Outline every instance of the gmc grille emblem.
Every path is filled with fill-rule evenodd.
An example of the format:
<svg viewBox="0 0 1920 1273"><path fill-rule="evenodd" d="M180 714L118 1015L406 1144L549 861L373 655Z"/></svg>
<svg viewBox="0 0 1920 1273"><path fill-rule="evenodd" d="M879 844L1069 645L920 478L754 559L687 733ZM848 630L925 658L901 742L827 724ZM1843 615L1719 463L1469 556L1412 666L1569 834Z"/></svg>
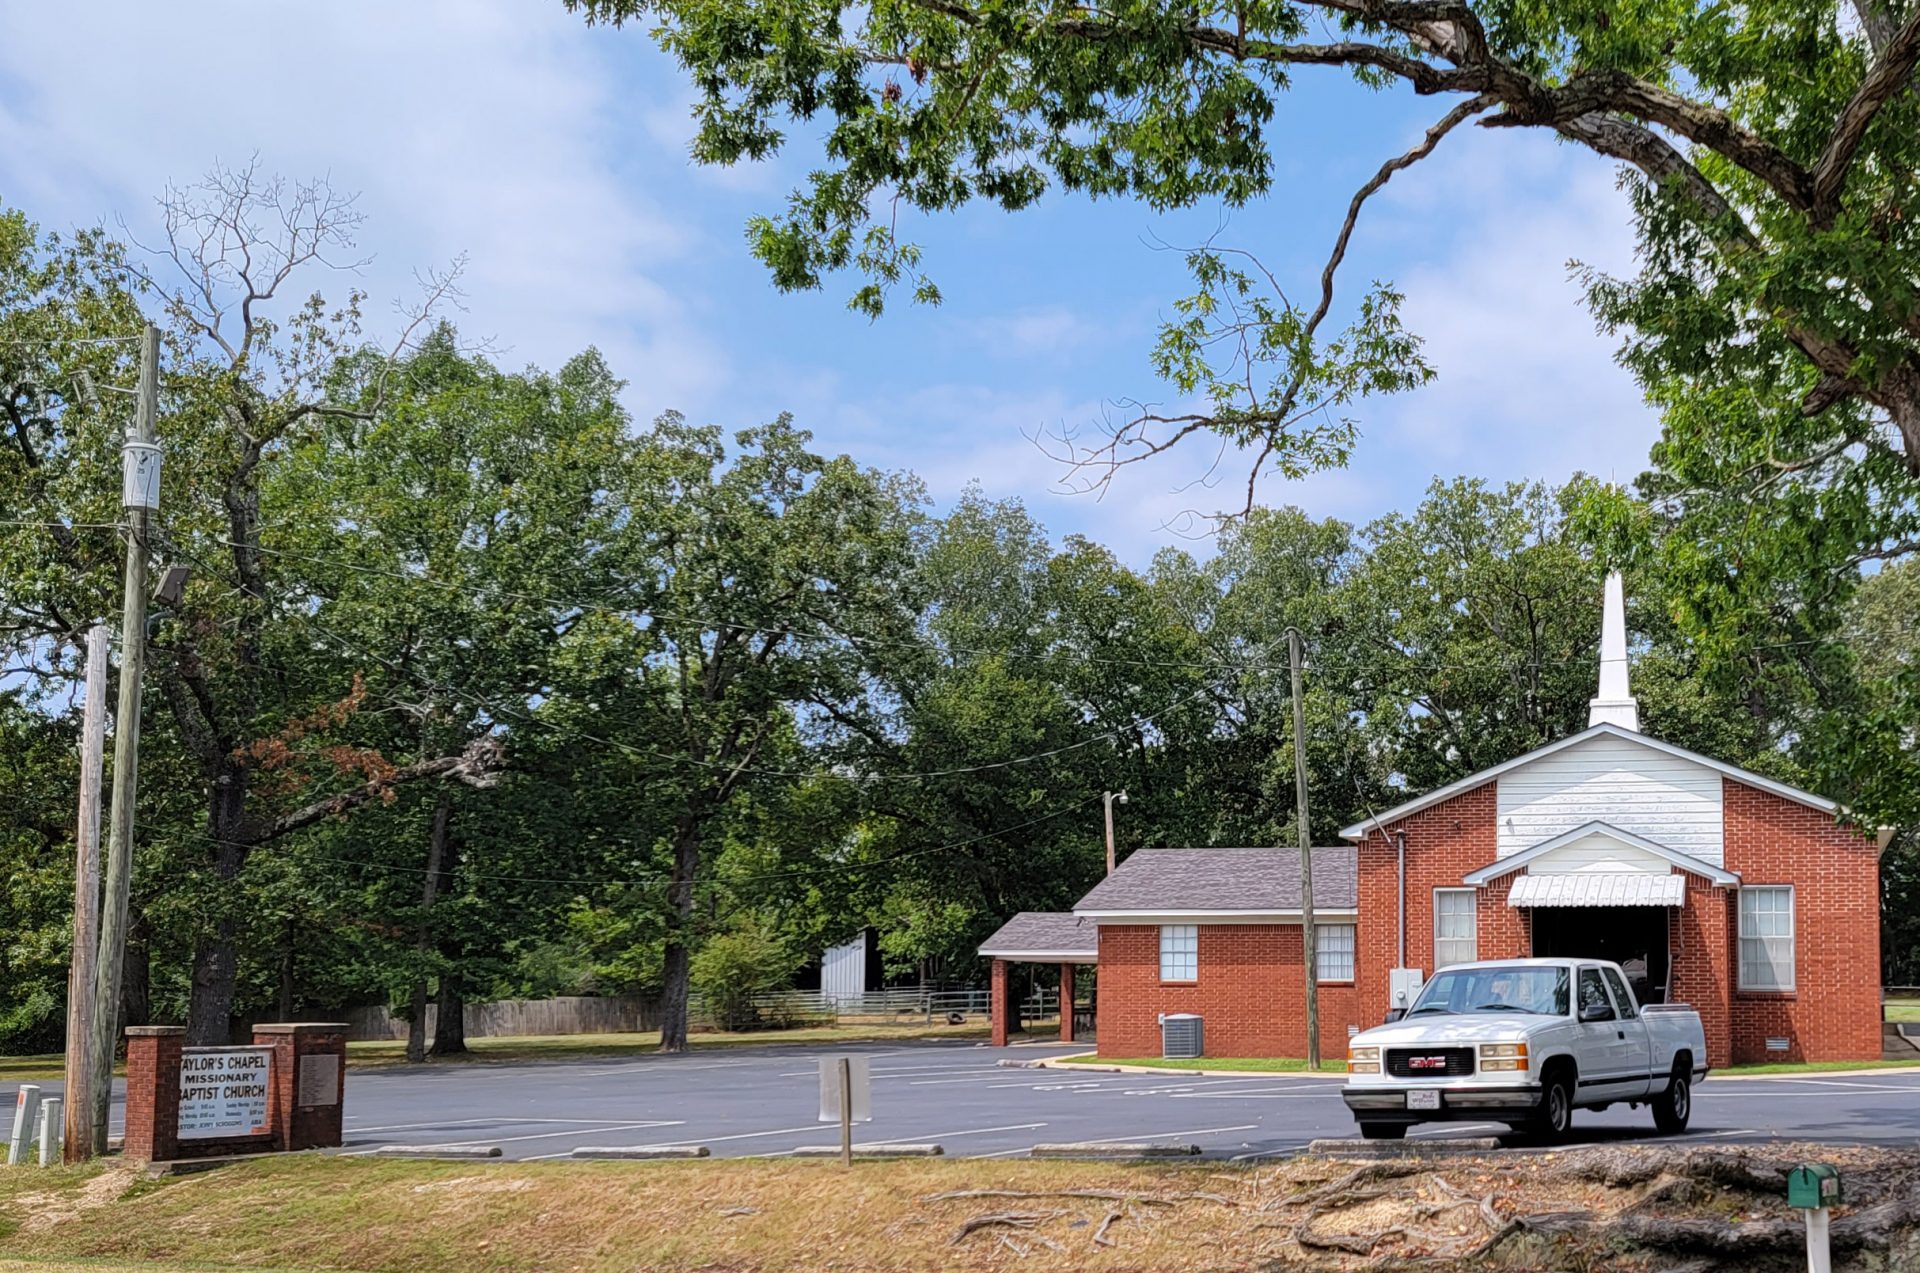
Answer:
<svg viewBox="0 0 1920 1273"><path fill-rule="evenodd" d="M1415 1069L1444 1069L1447 1063L1446 1058L1434 1056L1410 1057L1408 1063L1409 1067Z"/></svg>

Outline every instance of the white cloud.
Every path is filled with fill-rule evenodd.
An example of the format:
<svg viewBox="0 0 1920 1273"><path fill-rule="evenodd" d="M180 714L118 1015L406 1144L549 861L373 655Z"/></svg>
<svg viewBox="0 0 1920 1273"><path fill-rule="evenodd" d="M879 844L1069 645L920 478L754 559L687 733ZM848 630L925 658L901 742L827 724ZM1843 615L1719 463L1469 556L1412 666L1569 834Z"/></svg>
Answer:
<svg viewBox="0 0 1920 1273"><path fill-rule="evenodd" d="M402 6L359 0L290 10L226 0L181 7L124 2L93 7L84 33L62 6L12 6L0 55L0 176L8 197L47 221L93 222L118 212L142 238L153 235L152 197L168 182L192 182L216 159L234 165L257 151L263 168L296 179L326 175L336 188L358 192L379 252L364 281L379 303L407 298L415 270L468 254L468 314L457 317L468 335L496 338L506 360L555 364L592 343L636 383L637 407L701 395L726 376L727 360L688 320L687 307L660 278L670 262L707 249L696 219L676 217L615 171L606 151L609 137L637 137L641 160L684 165L625 124L633 88L616 83L605 57L606 32L590 32L561 6L494 0L417 0Z"/></svg>
<svg viewBox="0 0 1920 1273"><path fill-rule="evenodd" d="M1659 425L1630 376L1613 362L1615 338L1597 333L1567 264L1574 259L1605 269L1631 269L1633 233L1609 163L1528 134L1463 130L1425 163L1397 178L1366 212L1356 240L1373 253L1412 259L1394 280L1406 296L1404 317L1439 374L1433 384L1397 398L1360 404L1363 433L1354 457L1355 469L1262 488L1270 502L1299 502L1316 512L1361 519L1414 504L1430 478L1469 474L1500 480L1529 477L1562 482L1576 470L1628 479L1643 470ZM1342 280L1349 294L1367 277L1365 260L1351 263Z"/></svg>

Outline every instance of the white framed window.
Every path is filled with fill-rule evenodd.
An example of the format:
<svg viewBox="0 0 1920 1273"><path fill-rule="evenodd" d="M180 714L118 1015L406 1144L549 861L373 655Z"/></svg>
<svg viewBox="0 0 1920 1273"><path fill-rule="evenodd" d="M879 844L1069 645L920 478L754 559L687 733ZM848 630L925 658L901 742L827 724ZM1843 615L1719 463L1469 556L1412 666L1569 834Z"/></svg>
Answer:
<svg viewBox="0 0 1920 1273"><path fill-rule="evenodd" d="M1473 962L1477 957L1477 888L1442 888L1434 890L1434 964L1436 969L1459 963Z"/></svg>
<svg viewBox="0 0 1920 1273"><path fill-rule="evenodd" d="M1316 972L1318 979L1329 981L1352 981L1355 975L1356 924L1315 924Z"/></svg>
<svg viewBox="0 0 1920 1273"><path fill-rule="evenodd" d="M1740 988L1744 990L1789 991L1795 988L1794 893L1792 886L1742 886L1739 890Z"/></svg>
<svg viewBox="0 0 1920 1273"><path fill-rule="evenodd" d="M1197 979L1197 925L1162 925L1160 929L1160 978L1164 981L1192 981Z"/></svg>

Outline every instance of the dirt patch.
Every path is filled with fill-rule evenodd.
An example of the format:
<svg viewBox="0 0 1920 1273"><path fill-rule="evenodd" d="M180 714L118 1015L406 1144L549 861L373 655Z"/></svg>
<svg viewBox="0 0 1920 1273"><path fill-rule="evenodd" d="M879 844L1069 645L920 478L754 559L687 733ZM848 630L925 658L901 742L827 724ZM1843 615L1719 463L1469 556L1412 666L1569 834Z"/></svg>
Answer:
<svg viewBox="0 0 1920 1273"><path fill-rule="evenodd" d="M19 1231L24 1234L43 1233L117 1201L139 1180L139 1173L130 1167L114 1167L89 1180L77 1190L59 1193L38 1193L21 1195L11 1204L21 1218Z"/></svg>

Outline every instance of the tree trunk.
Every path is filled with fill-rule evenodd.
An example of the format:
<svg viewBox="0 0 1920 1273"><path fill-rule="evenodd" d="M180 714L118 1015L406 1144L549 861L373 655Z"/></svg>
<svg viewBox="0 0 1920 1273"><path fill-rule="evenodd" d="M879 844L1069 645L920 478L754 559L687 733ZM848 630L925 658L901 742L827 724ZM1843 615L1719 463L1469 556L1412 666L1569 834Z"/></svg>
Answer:
<svg viewBox="0 0 1920 1273"><path fill-rule="evenodd" d="M293 1020L295 995L294 964L295 921L290 917L286 924L281 948L279 974L279 989L277 1007L277 1019L283 1023Z"/></svg>
<svg viewBox="0 0 1920 1273"><path fill-rule="evenodd" d="M437 797L432 817L426 868L423 876L421 910L415 944L416 966L412 987L406 1055L406 1061L420 1063L427 1059L428 964L434 951L432 913L438 894L451 814L451 796L443 790Z"/></svg>
<svg viewBox="0 0 1920 1273"><path fill-rule="evenodd" d="M694 812L683 813L675 827L673 863L668 892L669 909L663 968L661 1052L682 1052L687 1049L691 922L694 904L694 882L698 866L700 823Z"/></svg>
<svg viewBox="0 0 1920 1273"><path fill-rule="evenodd" d="M464 1024L465 987L463 973L466 950L460 933L445 933L439 942L443 970L439 979L436 1012L436 1026L431 1052L433 1056L459 1055L468 1052ZM452 892L460 854L460 843L449 827L442 870L446 891Z"/></svg>
<svg viewBox="0 0 1920 1273"><path fill-rule="evenodd" d="M442 974L439 982L436 1012L436 1028L431 1052L435 1057L464 1054L468 1051L464 1026L464 984L456 966Z"/></svg>
<svg viewBox="0 0 1920 1273"><path fill-rule="evenodd" d="M246 863L250 847L245 838L243 821L247 792L247 772L238 764L225 764L213 787L209 820L220 909L212 933L199 936L193 956L191 993L185 1041L188 1046L213 1046L229 1043L238 969L235 923L224 909L236 900L237 890L230 886Z"/></svg>
<svg viewBox="0 0 1920 1273"><path fill-rule="evenodd" d="M130 911L121 987L121 1016L119 1027L151 1024L149 927L142 911L136 908Z"/></svg>

